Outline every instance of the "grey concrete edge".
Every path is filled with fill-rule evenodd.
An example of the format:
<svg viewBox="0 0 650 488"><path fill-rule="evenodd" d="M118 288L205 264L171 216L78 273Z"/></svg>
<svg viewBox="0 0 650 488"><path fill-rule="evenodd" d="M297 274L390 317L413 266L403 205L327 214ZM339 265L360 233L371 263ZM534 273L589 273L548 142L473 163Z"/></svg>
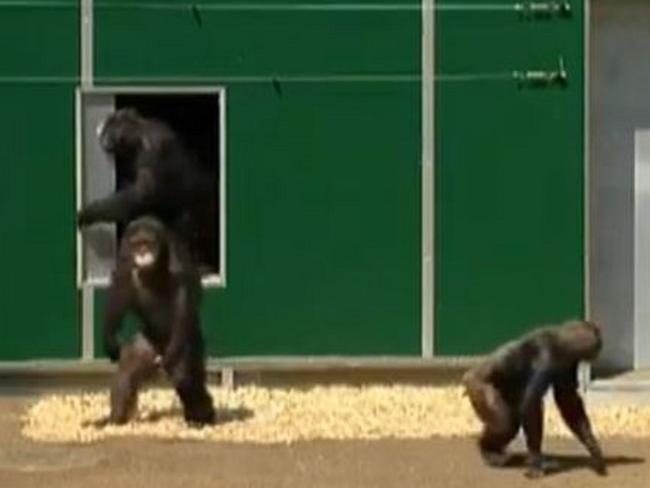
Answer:
<svg viewBox="0 0 650 488"><path fill-rule="evenodd" d="M236 371L290 371L295 372L341 370L394 370L459 369L468 369L482 360L484 356L431 358L409 357L350 357L326 356L324 357L254 357L210 358L207 362L208 370L217 372L228 367ZM9 377L19 378L42 377L55 377L69 375L93 375L113 372L116 367L107 360L97 359L92 361L69 360L48 360L5 362L0 362L0 380Z"/></svg>

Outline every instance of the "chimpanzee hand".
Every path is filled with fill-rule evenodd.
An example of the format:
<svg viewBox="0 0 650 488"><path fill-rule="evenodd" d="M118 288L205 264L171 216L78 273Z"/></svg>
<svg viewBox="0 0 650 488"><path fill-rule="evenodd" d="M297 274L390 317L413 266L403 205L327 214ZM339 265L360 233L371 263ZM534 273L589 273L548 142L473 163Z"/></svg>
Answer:
<svg viewBox="0 0 650 488"><path fill-rule="evenodd" d="M87 213L83 208L82 210L78 211L76 216L76 220L77 226L82 227L83 227L88 224L88 220Z"/></svg>
<svg viewBox="0 0 650 488"><path fill-rule="evenodd" d="M593 460L593 468L596 473L600 476L607 476L608 472L606 464L603 458L598 458Z"/></svg>
<svg viewBox="0 0 650 488"><path fill-rule="evenodd" d="M176 355L171 355L167 352L157 359L158 364L162 367L164 371L168 372L172 371L174 366L177 362Z"/></svg>
<svg viewBox="0 0 650 488"><path fill-rule="evenodd" d="M106 341L104 349L106 354L110 360L110 361L114 363L118 361L120 357L120 348L119 344L115 341Z"/></svg>
<svg viewBox="0 0 650 488"><path fill-rule="evenodd" d="M185 348L186 338L184 333L178 333L173 334L162 355L161 363L165 371L170 372L177 364L181 358L182 355Z"/></svg>
<svg viewBox="0 0 650 488"><path fill-rule="evenodd" d="M84 208L78 211L76 218L77 226L80 228L86 227L92 225L101 220L101 218L98 214L98 206L93 202Z"/></svg>
<svg viewBox="0 0 650 488"><path fill-rule="evenodd" d="M550 472L555 471L559 468L558 462L554 460L545 457L539 454L535 454L530 457L529 462L529 467L525 474L526 477L531 479L543 477Z"/></svg>

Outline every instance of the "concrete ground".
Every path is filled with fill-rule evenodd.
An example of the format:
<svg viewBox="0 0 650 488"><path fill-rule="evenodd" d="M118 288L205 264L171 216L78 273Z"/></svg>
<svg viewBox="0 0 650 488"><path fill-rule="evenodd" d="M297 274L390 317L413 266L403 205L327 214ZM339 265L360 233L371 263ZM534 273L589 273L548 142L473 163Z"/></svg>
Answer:
<svg viewBox="0 0 650 488"><path fill-rule="evenodd" d="M541 487L610 487L645 488L650 486L650 440L640 441L609 439L602 442L609 461L610 476L599 478L586 465L587 459L581 447L572 441L551 439L545 442L546 451L559 459L561 470L542 480L533 482L524 478L521 466L497 470L485 468L480 462L472 439L389 440L344 442L322 441L270 446L190 442L167 442L149 439L116 439L85 446L34 443L21 437L18 419L30 397L0 394L0 488L48 487L85 488L116 487L196 488L243 487L375 488L392 487L453 487L491 486L506 488L535 485ZM514 452L523 452L519 440L513 447Z"/></svg>

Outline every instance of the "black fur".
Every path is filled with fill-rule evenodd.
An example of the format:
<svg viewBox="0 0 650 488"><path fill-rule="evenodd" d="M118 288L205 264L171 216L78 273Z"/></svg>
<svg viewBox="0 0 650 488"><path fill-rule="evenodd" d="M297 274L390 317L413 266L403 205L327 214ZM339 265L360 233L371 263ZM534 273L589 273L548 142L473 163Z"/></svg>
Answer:
<svg viewBox="0 0 650 488"><path fill-rule="evenodd" d="M200 326L199 312L201 297L200 276L183 243L158 220L152 217L142 217L130 223L122 239L118 261L108 292L104 325L104 341L107 354L112 361L120 360L119 369L112 393L110 422L125 423L132 413L139 384L148 377L161 365L171 380L183 404L185 417L188 422L202 424L214 422L214 412L212 400L205 386L204 342ZM119 345L116 335L128 311L134 312L141 322L141 333L132 344ZM136 265L135 254L144 249L156 255L152 265L144 267Z"/></svg>
<svg viewBox="0 0 650 488"><path fill-rule="evenodd" d="M197 238L197 222L202 211L209 204L211 179L167 124L159 120L142 118L134 109L119 109L110 115L104 122L98 137L103 150L114 158L115 163L128 177L124 188L105 198L92 202L80 211L77 217L80 228L99 222L114 222L125 224L142 215L154 215L180 234L192 248Z"/></svg>
<svg viewBox="0 0 650 488"><path fill-rule="evenodd" d="M556 403L566 424L592 455L597 472L605 475L606 469L601 450L593 433L582 401L577 390L577 370L579 362L593 360L599 354L602 344L599 328L593 323L576 321L553 327L539 329L501 347L492 354L481 364L467 372L463 378L467 393L474 409L484 424L484 430L479 442L481 452L486 462L492 465L502 465L508 460L503 450L516 435L521 426L524 430L529 454L530 468L527 474L532 477L543 476L545 469L541 449L543 434L543 397L547 390L552 386Z"/></svg>

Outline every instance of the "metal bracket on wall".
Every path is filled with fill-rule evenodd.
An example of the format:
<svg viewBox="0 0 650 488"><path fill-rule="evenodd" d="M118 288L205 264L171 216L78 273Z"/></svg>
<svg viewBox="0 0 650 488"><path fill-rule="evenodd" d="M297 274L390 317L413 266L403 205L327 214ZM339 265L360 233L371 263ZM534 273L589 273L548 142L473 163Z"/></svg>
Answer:
<svg viewBox="0 0 650 488"><path fill-rule="evenodd" d="M518 83L520 87L528 86L532 87L537 86L547 86L556 85L565 86L568 82L568 74L565 67L563 58L560 56L558 59L558 64L557 69L545 71L546 70L537 70L515 71L513 73L513 77Z"/></svg>
<svg viewBox="0 0 650 488"><path fill-rule="evenodd" d="M527 2L515 4L514 9L520 14L522 18L528 19L533 18L565 17L570 17L572 11L571 2Z"/></svg>
<svg viewBox="0 0 650 488"><path fill-rule="evenodd" d="M584 362L580 362L578 368L578 373L577 371L579 389L582 394L586 394L589 388L591 381L591 364Z"/></svg>

